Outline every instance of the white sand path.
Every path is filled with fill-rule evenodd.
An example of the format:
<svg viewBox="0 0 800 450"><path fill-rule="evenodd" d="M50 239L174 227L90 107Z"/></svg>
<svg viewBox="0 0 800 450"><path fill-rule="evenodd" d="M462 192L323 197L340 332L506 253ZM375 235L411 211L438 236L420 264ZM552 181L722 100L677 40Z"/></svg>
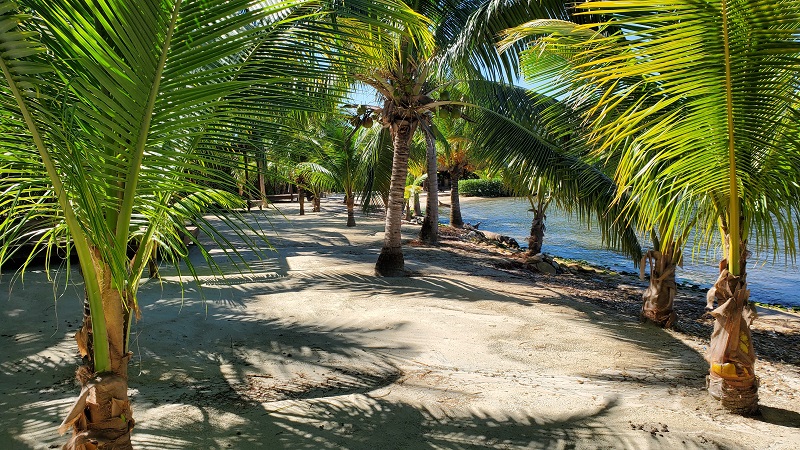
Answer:
<svg viewBox="0 0 800 450"><path fill-rule="evenodd" d="M468 257L438 249L406 246L406 260L413 277L393 279L373 277L373 266L382 242L383 221L357 217L359 227L347 229L342 204L325 202L323 212L297 216L297 204L279 204L290 220L272 216L275 231L264 227L277 252L253 264L253 272L216 279L207 268L200 271L205 302L192 282L181 292L174 269L162 268L163 282L148 281L139 292L143 318L135 325L129 381L136 423L133 438L136 448L181 449L219 448L312 449L412 449L635 448L640 449L709 448L800 449L800 404L777 394L762 394L765 417L753 419L724 414L703 390L707 366L696 344L679 340L674 334L640 325L576 302L562 292L492 268L478 257ZM0 449L54 448L65 441L55 430L78 391L72 380L78 360L72 335L81 320L82 289L74 273L72 286L55 291L40 270L11 285L6 275L0 285ZM796 373L771 374L796 391L800 386ZM214 258L228 264L220 251ZM409 239L418 228L407 228Z"/></svg>

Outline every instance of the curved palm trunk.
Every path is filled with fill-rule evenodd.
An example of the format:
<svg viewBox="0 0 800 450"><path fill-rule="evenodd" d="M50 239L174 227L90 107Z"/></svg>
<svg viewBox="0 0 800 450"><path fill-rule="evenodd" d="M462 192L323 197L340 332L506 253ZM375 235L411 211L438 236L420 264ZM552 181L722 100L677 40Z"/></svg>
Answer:
<svg viewBox="0 0 800 450"><path fill-rule="evenodd" d="M671 328L676 322L676 315L673 309L674 300L677 289L675 273L680 251L675 241L665 244L661 250L650 250L644 255L640 264L640 276L643 280L645 267L649 261L651 269L649 284L642 296L643 304L640 314L640 320L652 322L664 328Z"/></svg>
<svg viewBox="0 0 800 450"><path fill-rule="evenodd" d="M352 193L348 193L346 198L347 206L347 227L356 227L356 222L354 216L354 197Z"/></svg>
<svg viewBox="0 0 800 450"><path fill-rule="evenodd" d="M313 207L312 212L320 212L321 210L321 197L319 193L316 193L313 198Z"/></svg>
<svg viewBox="0 0 800 450"><path fill-rule="evenodd" d="M710 372L707 380L709 393L721 402L724 408L734 413L748 415L758 411L758 383L754 371L755 355L750 327L757 315L754 307L749 301L749 291L747 287L745 266L747 257L746 242L741 242L739 249L741 253L739 272L738 277L730 273L727 259L723 259L720 264L720 274L714 285L707 294L708 303L707 308L715 319L714 330L711 337L707 358L710 364ZM717 308L712 310L715 301L719 304Z"/></svg>
<svg viewBox="0 0 800 450"><path fill-rule="evenodd" d="M416 120L399 118L389 123L393 144L393 155L392 172L386 214L384 243L380 254L376 263L375 272L377 276L405 276L402 248L401 235L402 204L403 206L405 184L408 168L409 149L411 140L418 124Z"/></svg>
<svg viewBox="0 0 800 450"><path fill-rule="evenodd" d="M83 387L80 396L59 428L61 434L73 427L73 436L63 448L67 450L80 450L88 448L121 450L132 449L130 434L135 422L132 417L132 412L128 395L127 367L132 354L127 351L127 335L130 317L133 312L132 302L128 302L129 295L121 293L112 286L110 270L107 265L98 269L98 275L101 279L101 295L108 339L96 339L91 329L91 319L84 318L84 324L75 336L85 364L77 371L76 377ZM104 373L95 373L92 357L92 345L108 345L112 370Z"/></svg>
<svg viewBox="0 0 800 450"><path fill-rule="evenodd" d="M420 239L424 242L430 245L438 244L438 190L437 163L435 144L435 138L428 128L424 132L426 143L427 169L427 176L428 191L426 205L426 214L420 232Z"/></svg>
<svg viewBox="0 0 800 450"><path fill-rule="evenodd" d="M450 226L457 228L462 228L464 225L460 207L460 196L458 190L458 181L459 181L463 171L461 169L458 169L450 171L451 182L450 201L450 213L449 220Z"/></svg>

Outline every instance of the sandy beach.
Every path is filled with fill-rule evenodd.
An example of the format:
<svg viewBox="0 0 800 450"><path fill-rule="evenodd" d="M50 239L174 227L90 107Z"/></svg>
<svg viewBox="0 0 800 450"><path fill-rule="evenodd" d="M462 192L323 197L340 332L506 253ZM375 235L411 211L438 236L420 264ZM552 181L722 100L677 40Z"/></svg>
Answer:
<svg viewBox="0 0 800 450"><path fill-rule="evenodd" d="M703 292L686 290L676 299L680 330L671 332L637 323L641 282L634 278L592 271L552 276L532 273L507 252L448 237L437 248L410 243L404 247L408 278L376 278L372 271L384 237L382 218L357 216L358 227L346 229L344 204L323 201L322 212L299 216L297 203L278 203L283 215L255 211L245 216L260 224L274 248L261 260L241 245L242 255L251 262L251 271L239 272L217 246L208 248L227 276L222 280L202 264L199 252L193 248L201 289L193 280L180 287L178 271L162 266L162 280L146 281L138 295L143 317L134 327L129 381L135 421L133 444L140 449L260 448L271 449L567 449L572 448L695 449L800 449L800 314L765 310L754 326L762 415L748 418L726 414L704 390L708 366L703 356L713 322L703 316ZM53 271L60 282L55 289L41 269L14 280L5 272L0 289L0 449L57 448L67 440L55 431L79 392L73 377L79 361L73 335L80 323L83 295L79 275ZM411 242L420 227L404 224L404 237Z"/></svg>

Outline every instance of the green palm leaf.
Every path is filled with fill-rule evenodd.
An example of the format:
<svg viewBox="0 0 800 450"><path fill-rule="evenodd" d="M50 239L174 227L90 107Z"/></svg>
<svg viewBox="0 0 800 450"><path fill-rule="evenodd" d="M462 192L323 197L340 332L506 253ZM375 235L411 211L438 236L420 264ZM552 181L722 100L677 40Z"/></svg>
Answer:
<svg viewBox="0 0 800 450"><path fill-rule="evenodd" d="M574 210L580 218L588 223L593 217L599 223L604 243L625 253L636 263L641 259L641 249L635 232L636 214L624 209L626 205L617 201L617 186L596 158L592 158L581 136L585 131L580 124L580 118L575 116L560 103L548 98L534 95L523 88L489 82L471 82L468 87L474 103L480 106L468 114L475 121L473 137L478 148L478 158L489 164L489 168L507 175L514 182L513 191L526 196L535 190L533 186L540 177L550 184L555 199L568 210Z"/></svg>

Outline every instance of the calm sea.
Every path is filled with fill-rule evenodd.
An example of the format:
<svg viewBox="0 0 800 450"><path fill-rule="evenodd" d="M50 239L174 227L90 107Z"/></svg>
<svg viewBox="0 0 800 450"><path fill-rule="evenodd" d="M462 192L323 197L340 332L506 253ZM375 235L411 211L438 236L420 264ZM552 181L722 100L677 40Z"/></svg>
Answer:
<svg viewBox="0 0 800 450"><path fill-rule="evenodd" d="M638 272L632 261L623 255L602 247L600 231L595 227L589 228L575 218L551 206L548 210L543 252L556 256L587 261L592 264L607 267L615 271ZM748 280L752 301L800 307L800 268L790 262L785 262L781 248L776 263L771 255L756 255L748 263ZM513 237L524 247L529 234L531 218L530 206L526 199L502 198L494 199L468 198L462 201L462 213L464 221L473 224L481 222L480 228ZM701 251L692 256L692 248L687 248L683 268L677 268L678 282L698 285L708 289L716 279L718 272L717 266L721 251ZM442 222L446 222L449 210L442 208L440 215ZM447 197L443 196L442 201L447 201Z"/></svg>

